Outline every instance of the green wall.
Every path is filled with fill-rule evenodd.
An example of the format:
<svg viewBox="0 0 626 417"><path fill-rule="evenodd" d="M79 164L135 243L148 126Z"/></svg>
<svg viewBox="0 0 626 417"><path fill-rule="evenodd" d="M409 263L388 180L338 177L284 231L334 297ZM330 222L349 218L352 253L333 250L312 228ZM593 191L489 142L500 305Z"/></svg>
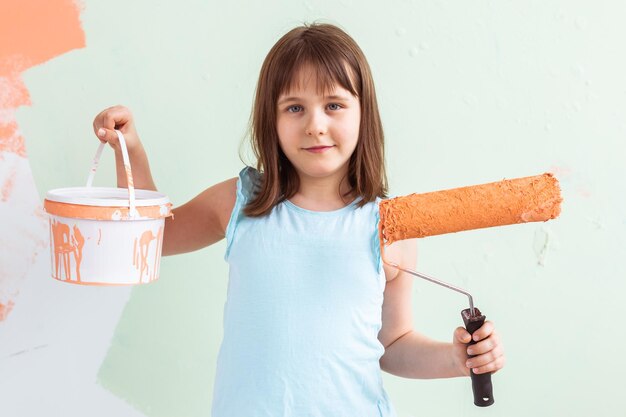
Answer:
<svg viewBox="0 0 626 417"><path fill-rule="evenodd" d="M300 23L318 20L342 25L358 42L367 55L374 74L386 133L391 193L397 195L438 190L554 171L561 182L565 199L561 218L547 224L529 224L428 238L419 241L419 270L467 289L502 334L508 362L505 369L493 376L496 405L484 410L473 406L469 379L418 381L385 375L384 383L400 416L604 416L620 414L625 366L623 318L617 306L626 291L623 257L626 222L623 186L626 95L624 48L626 3L615 1L360 1L253 2L84 0L82 18L87 45L24 74L33 104L18 111L18 120L27 143L28 155L41 198L47 189L84 184L98 142L90 128L94 116L105 107L121 103L132 109L159 188L178 206L213 184L236 175L243 165L238 155L248 122L256 78L266 52L283 33ZM209 416L215 363L220 341L228 272L222 242L201 251L163 259L160 281L133 289L97 375L98 383L148 416ZM414 286L415 329L448 342L467 302L462 296L418 280ZM105 153L95 185L114 185L115 179L111 151Z"/></svg>

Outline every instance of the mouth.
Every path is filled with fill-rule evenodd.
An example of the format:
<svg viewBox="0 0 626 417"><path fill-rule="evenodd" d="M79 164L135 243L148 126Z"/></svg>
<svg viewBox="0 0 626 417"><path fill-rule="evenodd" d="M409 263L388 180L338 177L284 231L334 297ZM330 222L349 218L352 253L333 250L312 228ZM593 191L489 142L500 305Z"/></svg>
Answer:
<svg viewBox="0 0 626 417"><path fill-rule="evenodd" d="M334 147L335 146L316 146L314 147L304 148L304 150L315 153L321 153L325 151Z"/></svg>

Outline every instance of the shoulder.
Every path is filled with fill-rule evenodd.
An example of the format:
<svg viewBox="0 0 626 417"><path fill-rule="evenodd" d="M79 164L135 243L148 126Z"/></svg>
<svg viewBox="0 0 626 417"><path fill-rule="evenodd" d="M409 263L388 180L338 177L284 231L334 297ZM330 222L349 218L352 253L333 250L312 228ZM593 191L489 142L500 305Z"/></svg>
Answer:
<svg viewBox="0 0 626 417"><path fill-rule="evenodd" d="M381 255L386 260L408 269L415 269L417 261L417 239L407 239L394 242L390 245L384 247L384 251ZM399 270L393 267L383 263L386 279L388 282L394 279L399 275Z"/></svg>
<svg viewBox="0 0 626 417"><path fill-rule="evenodd" d="M261 187L262 174L257 169L247 166L239 172L238 176L227 180L214 186L216 195L219 202L216 208L220 221L221 229L225 232L231 219L232 214L238 199L239 199L242 206L246 204L257 195Z"/></svg>
<svg viewBox="0 0 626 417"><path fill-rule="evenodd" d="M389 245L381 246L381 256L384 261L391 262L406 268L414 268L416 264L417 252L417 239L409 239L405 240L397 241ZM387 283L388 282L394 280L398 275L400 271L398 269L383 262L383 267ZM387 198L376 197L375 202L378 211L381 202L387 200Z"/></svg>
<svg viewBox="0 0 626 417"><path fill-rule="evenodd" d="M240 193L242 197L249 201L251 199L260 191L262 180L262 174L256 169L252 167L246 166L240 172L236 182L236 191Z"/></svg>

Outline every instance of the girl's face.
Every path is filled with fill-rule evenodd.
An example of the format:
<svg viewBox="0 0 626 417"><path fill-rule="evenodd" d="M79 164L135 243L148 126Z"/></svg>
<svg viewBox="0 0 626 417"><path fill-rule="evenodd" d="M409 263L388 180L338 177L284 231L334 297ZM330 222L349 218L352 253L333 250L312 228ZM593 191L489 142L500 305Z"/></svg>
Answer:
<svg viewBox="0 0 626 417"><path fill-rule="evenodd" d="M358 141L361 111L359 99L355 97L347 90L338 85L325 93L318 93L316 73L309 67L305 66L297 73L294 88L280 95L277 104L277 129L280 147L297 171L300 177L308 177L312 179L335 177L340 180L347 173L349 159L356 147Z"/></svg>

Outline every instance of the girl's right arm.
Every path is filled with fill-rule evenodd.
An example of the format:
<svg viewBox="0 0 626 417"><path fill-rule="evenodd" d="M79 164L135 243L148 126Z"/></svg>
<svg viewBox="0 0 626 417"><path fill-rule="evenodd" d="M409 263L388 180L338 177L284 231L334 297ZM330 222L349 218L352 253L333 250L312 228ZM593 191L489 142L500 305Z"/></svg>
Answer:
<svg viewBox="0 0 626 417"><path fill-rule="evenodd" d="M171 255L194 251L215 243L224 238L227 225L236 200L236 188L237 178L233 178L210 187L188 202L172 211L174 216L166 218L163 245L163 256ZM114 130L120 130L124 136L132 168L134 185L138 189L157 190L152 177L147 156L136 131L132 114L129 109L122 106L115 106L104 110L95 117L93 124L94 131L102 142L108 142L115 152L117 179L117 186L123 188L127 187L126 175L118 138Z"/></svg>

